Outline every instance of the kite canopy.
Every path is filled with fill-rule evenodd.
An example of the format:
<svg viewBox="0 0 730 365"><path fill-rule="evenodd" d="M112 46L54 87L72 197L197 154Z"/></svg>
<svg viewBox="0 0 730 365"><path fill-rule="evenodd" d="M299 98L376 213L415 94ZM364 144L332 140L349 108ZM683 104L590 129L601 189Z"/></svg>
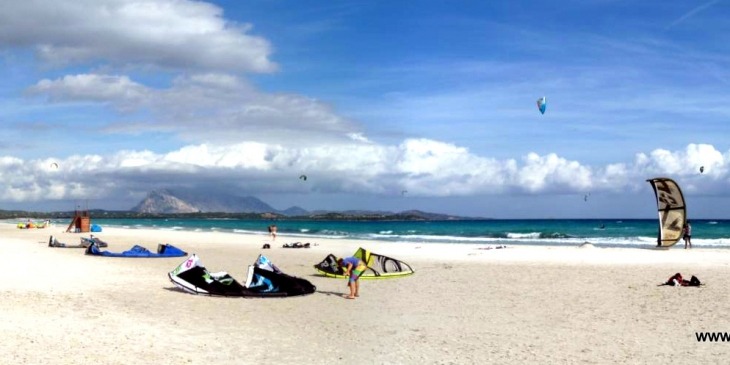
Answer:
<svg viewBox="0 0 730 365"><path fill-rule="evenodd" d="M93 244L97 246L98 247L108 247L108 243L102 240L97 237L89 237L91 238L81 237L80 239L80 243L81 247L87 248Z"/></svg>
<svg viewBox="0 0 730 365"><path fill-rule="evenodd" d="M676 182L668 178L654 178L647 180L654 189L656 199L659 219L659 229L657 243L657 247L670 247L677 243L682 236L682 230L686 223L686 206L684 198L680 188Z"/></svg>
<svg viewBox="0 0 730 365"><path fill-rule="evenodd" d="M302 181L306 181L307 180L307 176L305 175L300 175L299 179L304 180Z"/></svg>
<svg viewBox="0 0 730 365"><path fill-rule="evenodd" d="M363 248L359 248L353 256L358 258L367 264L367 268L360 277L362 279L374 279L400 277L410 275L414 273L413 269L409 265L402 261L378 254L373 253ZM338 258L330 253L323 261L314 266L318 273L328 277L339 278L346 278L344 271L337 263Z"/></svg>
<svg viewBox="0 0 730 365"><path fill-rule="evenodd" d="M87 248L93 243L97 245L97 247L107 247L107 243L96 238L81 238L80 244L74 245L63 243L57 240L54 236L50 236L48 244L49 247L72 248Z"/></svg>
<svg viewBox="0 0 730 365"><path fill-rule="evenodd" d="M538 110L542 113L540 114L544 114L546 110L546 97L543 96L537 100L537 104Z"/></svg>
<svg viewBox="0 0 730 365"><path fill-rule="evenodd" d="M179 257L187 255L187 253L180 249L169 244L158 244L157 252L152 252L146 248L138 245L135 245L129 250L118 253L100 250L97 246L95 242L92 241L91 245L88 246L85 253L88 255L92 255L110 257Z"/></svg>
<svg viewBox="0 0 730 365"><path fill-rule="evenodd" d="M310 294L316 292L316 287L306 280L285 274L265 257L260 255L254 264L249 266L246 284L242 285L226 272L210 273L201 263L197 255L194 254L168 274L169 279L179 288L188 293L215 296L252 297L284 297Z"/></svg>
<svg viewBox="0 0 730 365"><path fill-rule="evenodd" d="M704 172L704 166L701 166L699 170L701 174L702 173Z"/></svg>

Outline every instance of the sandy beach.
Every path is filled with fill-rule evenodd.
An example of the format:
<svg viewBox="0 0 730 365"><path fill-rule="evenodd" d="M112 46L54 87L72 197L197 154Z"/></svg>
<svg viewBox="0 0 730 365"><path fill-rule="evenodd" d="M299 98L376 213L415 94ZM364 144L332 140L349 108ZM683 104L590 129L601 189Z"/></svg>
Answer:
<svg viewBox="0 0 730 365"><path fill-rule="evenodd" d="M96 235L109 243L109 251L124 251L136 243L154 250L158 243L170 243L200 257L210 271L225 271L243 281L247 267L262 252L288 274L308 279L318 288L316 294L284 299L250 299L197 296L177 291L166 275L186 258L139 259L84 256L83 249L47 247L50 234L62 242L75 244L88 233L63 233L64 227L21 230L10 224L0 224L0 252L6 267L0 285L0 329L4 335L0 347L6 364L327 364L335 362L369 364L605 364L610 363L653 364L724 363L730 352L725 342L697 342L695 332L730 332L730 249L635 249L513 246L503 249L479 250L477 245L384 243L361 241L318 239L310 249L283 249L282 244L295 241L282 235L274 242L262 235L106 228ZM312 266L330 253L340 256L351 255L360 246L410 263L416 273L410 277L362 282L360 299L344 300L345 281L317 276ZM676 272L697 276L706 284L700 288L657 286ZM271 243L273 249L261 250L263 243Z"/></svg>

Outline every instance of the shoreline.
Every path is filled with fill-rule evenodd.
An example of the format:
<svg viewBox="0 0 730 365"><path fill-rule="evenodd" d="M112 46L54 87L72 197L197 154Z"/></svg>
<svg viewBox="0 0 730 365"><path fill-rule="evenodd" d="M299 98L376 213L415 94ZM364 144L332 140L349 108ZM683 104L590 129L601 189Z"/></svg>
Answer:
<svg viewBox="0 0 730 365"><path fill-rule="evenodd" d="M145 259L84 256L83 249L46 247L51 233L61 242L74 243L89 233L59 233L65 226L23 231L11 225L0 225L0 252L6 263L6 275L0 282L0 328L7 336L0 349L9 363L47 364L237 364L270 361L285 364L367 360L375 364L469 363L716 363L730 353L722 343L697 343L695 331L723 331L730 327L727 286L730 282L730 250L705 248L659 250L626 248L513 246L502 249L478 250L474 245L394 243L319 238L309 249L284 249L288 236L279 236L275 243L262 236L215 232L189 232L112 228L93 234L109 243L108 251L124 251L136 243L153 250L158 243L169 243L198 256L210 271L226 271L239 281L245 279L246 268L262 253L287 274L307 279L317 286L317 292L309 296L279 299L246 299L197 296L178 291L165 275L187 258L183 257ZM361 282L361 298L345 300L345 281L318 276L312 267L328 254L351 255L359 247L408 262L416 272L409 277ZM706 284L698 289L657 286L676 272L697 276ZM261 250L263 243L271 243L271 249Z"/></svg>
<svg viewBox="0 0 730 365"><path fill-rule="evenodd" d="M405 255L414 259L477 259L481 257L487 257L495 262L521 262L530 261L564 263L586 259L585 263L604 264L682 262L686 262L685 255L696 256L691 252L715 252L730 255L730 247L718 246L696 246L691 249L684 249L681 241L669 248L660 248L641 242L634 245L616 245L596 244L587 240L573 244L551 244L526 241L507 242L501 241L478 243L424 241L420 242L406 241L391 241L373 238L369 239L345 237L329 237L279 233L276 241L272 242L267 232L255 233L225 230L206 230L158 227L105 227L102 232L66 233L58 224L47 228L33 229L39 233L46 232L64 242L69 238L76 244L79 237L87 237L92 234L106 241L105 237L118 237L120 240L110 242L110 247L105 249L111 251L127 249L124 245L143 241L148 237L170 237L174 240L191 241L195 246L209 237L214 237L213 243L237 245L244 244L249 249L261 248L266 242L274 249L279 249L284 243L299 242L311 242L311 248L306 250L317 251L319 246L330 247L342 251L341 255L348 255L346 247L350 247L353 253L359 246L365 246L372 251L384 254L388 251ZM708 258L702 258L700 264L723 262L722 256L712 255ZM593 255L580 254L586 250L598 250L606 257L602 258ZM663 255L652 255L645 252L667 252ZM485 256L486 252L508 252ZM622 257L624 250L635 255ZM153 248L157 245L150 243L148 248ZM18 229L13 225L14 231L26 231ZM14 236L4 231L6 236ZM0 233L3 226L0 221ZM587 243L591 245L583 247Z"/></svg>
<svg viewBox="0 0 730 365"><path fill-rule="evenodd" d="M497 231L508 236L489 236L495 232L494 228L486 228L485 235L444 235L436 233L394 233L390 231L380 232L356 229L348 232L349 227L343 227L342 234L331 234L338 230L328 232L321 227L308 227L295 230L279 230L279 236L292 242L302 242L332 239L352 242L357 241L384 242L396 245L409 244L431 245L436 244L471 245L475 246L496 245L552 247L575 247L587 242L601 248L617 248L654 249L656 239L643 235L635 236L607 235L589 236L571 235L575 233L563 233L556 237L543 237L545 227L536 227L531 233L504 231ZM229 233L245 236L250 235L257 236L264 240L268 239L268 232L258 224L254 227L243 225L243 227L232 226L186 226L185 223L174 222L169 225L128 225L104 222L102 226L106 229L157 230L165 232ZM703 236L693 239L695 248L730 249L730 237ZM683 246L681 239L673 248ZM66 226L55 222L54 227ZM349 223L337 221L332 224ZM361 222L349 222L356 225Z"/></svg>

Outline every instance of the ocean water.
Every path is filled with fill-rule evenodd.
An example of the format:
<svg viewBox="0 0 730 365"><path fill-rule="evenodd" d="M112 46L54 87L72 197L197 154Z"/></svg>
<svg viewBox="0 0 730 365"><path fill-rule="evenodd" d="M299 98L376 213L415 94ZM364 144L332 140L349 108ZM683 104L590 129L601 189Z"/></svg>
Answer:
<svg viewBox="0 0 730 365"><path fill-rule="evenodd" d="M92 223L104 227L139 228L169 230L184 230L204 232L218 231L261 235L262 242L268 240L268 224L277 224L279 235L278 242L315 242L319 238L327 237L354 240L372 240L395 243L408 242L426 244L436 242L482 245L487 244L565 246L574 246L588 241L597 246L608 247L655 247L658 225L657 219L611 219L487 220L461 221L419 221L415 222L389 221L366 222L336 221L273 221L226 219L96 219L92 217ZM730 248L730 220L692 220L693 246L700 247ZM61 220L52 222L58 226L63 226L70 222ZM677 245L684 245L682 240Z"/></svg>

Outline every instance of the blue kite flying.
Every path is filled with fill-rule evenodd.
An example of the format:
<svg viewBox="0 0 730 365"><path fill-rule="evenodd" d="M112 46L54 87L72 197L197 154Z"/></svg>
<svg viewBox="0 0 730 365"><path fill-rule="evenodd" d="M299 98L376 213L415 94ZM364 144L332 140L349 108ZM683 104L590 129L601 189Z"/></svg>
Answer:
<svg viewBox="0 0 730 365"><path fill-rule="evenodd" d="M537 100L537 106L542 115L543 114L544 114L546 110L546 97L543 96Z"/></svg>

